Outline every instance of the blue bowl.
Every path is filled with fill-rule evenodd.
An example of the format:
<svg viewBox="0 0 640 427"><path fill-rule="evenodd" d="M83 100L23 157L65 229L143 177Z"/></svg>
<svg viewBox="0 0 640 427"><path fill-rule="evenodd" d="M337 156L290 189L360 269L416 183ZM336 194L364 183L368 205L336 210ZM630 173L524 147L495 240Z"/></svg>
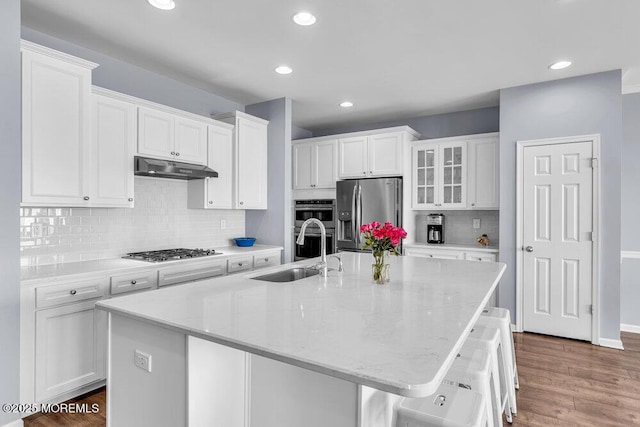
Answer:
<svg viewBox="0 0 640 427"><path fill-rule="evenodd" d="M249 237L245 237L243 238L236 238L234 239L237 246L242 247L252 247L256 240L256 238Z"/></svg>

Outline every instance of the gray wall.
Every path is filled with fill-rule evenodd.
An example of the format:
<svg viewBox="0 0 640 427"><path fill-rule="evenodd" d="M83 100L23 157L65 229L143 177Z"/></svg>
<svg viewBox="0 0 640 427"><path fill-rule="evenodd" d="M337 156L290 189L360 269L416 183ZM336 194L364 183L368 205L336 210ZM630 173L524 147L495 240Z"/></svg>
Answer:
<svg viewBox="0 0 640 427"><path fill-rule="evenodd" d="M620 237L621 173L622 114L621 109L621 72L618 70L596 74L500 90L500 259L509 267L500 285L500 305L515 311L516 202L516 141L589 134L600 134L602 143L601 170L601 204L602 226L600 240L601 249L600 282L600 337L619 340L620 308Z"/></svg>
<svg viewBox="0 0 640 427"><path fill-rule="evenodd" d="M21 103L20 92L20 0L1 0L0 5L0 57L2 61L0 68L0 142L2 146L2 154L0 158L0 180L3 184L0 190L0 270L2 277L0 287L0 403L19 403L19 264L19 221L21 145L20 116ZM0 411L0 425L4 425L19 418L19 414L11 414Z"/></svg>
<svg viewBox="0 0 640 427"><path fill-rule="evenodd" d="M320 136L398 126L408 125L421 134L421 139L427 139L466 135L495 132L499 131L499 107L485 108L437 115L416 117L407 119L331 128L317 130L313 130L313 137Z"/></svg>
<svg viewBox="0 0 640 427"><path fill-rule="evenodd" d="M292 140L300 139L309 138L313 136L312 132L306 129L293 125L292 126Z"/></svg>
<svg viewBox="0 0 640 427"><path fill-rule="evenodd" d="M245 112L269 121L268 132L268 210L247 210L245 219L247 236L256 237L259 243L284 246L284 262L292 261L291 251L292 247L291 234L292 225L291 192L292 185L291 180L292 169L291 165L292 105L291 100L286 97L265 102L246 106Z"/></svg>
<svg viewBox="0 0 640 427"><path fill-rule="evenodd" d="M623 120L622 173L622 201L621 205L622 213L622 232L621 247L623 251L640 251L640 189L640 167L639 163L640 157L640 93L626 95L622 96ZM640 259L633 259L625 258L621 267L621 323L640 327Z"/></svg>
<svg viewBox="0 0 640 427"><path fill-rule="evenodd" d="M84 48L23 26L22 31L22 38L26 40L100 64L93 72L92 76L93 84L105 88L204 116L236 110L244 111L243 105L239 104L216 95L193 87L178 81L119 60L95 51Z"/></svg>

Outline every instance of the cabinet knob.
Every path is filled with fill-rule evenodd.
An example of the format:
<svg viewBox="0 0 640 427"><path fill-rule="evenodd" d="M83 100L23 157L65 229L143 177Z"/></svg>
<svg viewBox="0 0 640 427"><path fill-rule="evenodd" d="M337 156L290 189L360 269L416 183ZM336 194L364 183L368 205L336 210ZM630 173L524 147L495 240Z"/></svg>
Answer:
<svg viewBox="0 0 640 427"><path fill-rule="evenodd" d="M176 156L180 156L180 153L178 152L176 152Z"/></svg>
<svg viewBox="0 0 640 427"><path fill-rule="evenodd" d="M372 171L369 171L370 174L372 174Z"/></svg>
<svg viewBox="0 0 640 427"><path fill-rule="evenodd" d="M472 203L471 206L475 206L475 203Z"/></svg>
<svg viewBox="0 0 640 427"><path fill-rule="evenodd" d="M268 258L264 258L264 261L267 262L268 262Z"/></svg>
<svg viewBox="0 0 640 427"><path fill-rule="evenodd" d="M211 205L213 204L213 201L209 201L208 204Z"/></svg>
<svg viewBox="0 0 640 427"><path fill-rule="evenodd" d="M240 205L243 205L243 202L241 200Z"/></svg>
<svg viewBox="0 0 640 427"><path fill-rule="evenodd" d="M134 199L130 197L129 199L128 197L128 201L131 202L134 200Z"/></svg>
<svg viewBox="0 0 640 427"><path fill-rule="evenodd" d="M77 291L75 289L71 289L73 290L70 290L70 294L72 295L76 295Z"/></svg>
<svg viewBox="0 0 640 427"><path fill-rule="evenodd" d="M176 155L176 152L173 151L169 154L173 155Z"/></svg>
<svg viewBox="0 0 640 427"><path fill-rule="evenodd" d="M239 267L243 266L243 263L238 263L238 266L241 266Z"/></svg>
<svg viewBox="0 0 640 427"><path fill-rule="evenodd" d="M134 285L136 285L137 281L135 280L131 280L131 284Z"/></svg>
<svg viewBox="0 0 640 427"><path fill-rule="evenodd" d="M84 195L83 200L87 201L90 200L90 197L88 196L85 196Z"/></svg>
<svg viewBox="0 0 640 427"><path fill-rule="evenodd" d="M363 171L363 175L366 175L366 173L367 172Z"/></svg>

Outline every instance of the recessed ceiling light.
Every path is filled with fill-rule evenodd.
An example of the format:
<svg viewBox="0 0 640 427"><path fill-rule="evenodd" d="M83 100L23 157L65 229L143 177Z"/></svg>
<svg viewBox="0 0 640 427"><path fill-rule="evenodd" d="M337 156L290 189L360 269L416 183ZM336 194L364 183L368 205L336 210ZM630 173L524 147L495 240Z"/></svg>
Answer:
<svg viewBox="0 0 640 427"><path fill-rule="evenodd" d="M296 13L292 18L295 23L302 26L308 26L313 25L316 21L316 17L312 14L308 12L302 11L297 13Z"/></svg>
<svg viewBox="0 0 640 427"><path fill-rule="evenodd" d="M563 60L554 63L549 66L550 69L553 70L560 70L568 67L572 65L572 62L570 61Z"/></svg>
<svg viewBox="0 0 640 427"><path fill-rule="evenodd" d="M282 74L284 75L291 74L293 70L292 69L291 67L284 65L282 65L277 67L276 66L275 70L278 74Z"/></svg>
<svg viewBox="0 0 640 427"><path fill-rule="evenodd" d="M166 10L171 10L175 8L175 2L172 0L147 0L151 5L159 9Z"/></svg>
<svg viewBox="0 0 640 427"><path fill-rule="evenodd" d="M353 107L354 104L352 102L348 101L345 101L339 104L339 105L344 108L348 108Z"/></svg>

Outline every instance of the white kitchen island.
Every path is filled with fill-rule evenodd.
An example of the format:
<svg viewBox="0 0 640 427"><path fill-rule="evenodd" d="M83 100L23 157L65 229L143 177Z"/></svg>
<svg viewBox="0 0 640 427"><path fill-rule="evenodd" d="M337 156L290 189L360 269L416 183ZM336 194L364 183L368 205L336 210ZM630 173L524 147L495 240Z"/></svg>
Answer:
<svg viewBox="0 0 640 427"><path fill-rule="evenodd" d="M497 263L400 257L389 257L392 281L384 286L371 283L371 254L343 253L344 273L330 272L328 278L314 276L288 283L275 283L251 279L270 270L215 279L99 302L96 307L109 312L108 419L109 426L233 426L260 427L326 426L345 427L388 425L393 402L401 396L416 397L428 396L435 391L504 272L505 264ZM151 356L151 372L134 365L136 349ZM312 263L303 261L271 269L275 271Z"/></svg>

